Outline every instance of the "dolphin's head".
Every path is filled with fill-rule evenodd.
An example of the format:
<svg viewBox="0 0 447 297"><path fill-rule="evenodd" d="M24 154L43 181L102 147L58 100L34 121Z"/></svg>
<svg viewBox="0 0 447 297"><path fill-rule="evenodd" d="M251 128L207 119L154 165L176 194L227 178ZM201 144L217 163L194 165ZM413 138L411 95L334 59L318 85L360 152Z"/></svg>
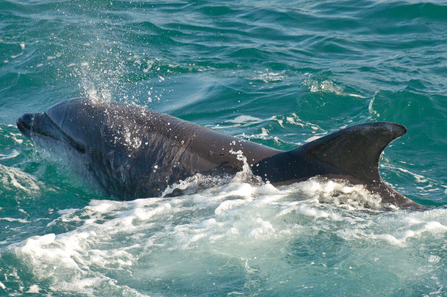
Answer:
<svg viewBox="0 0 447 297"><path fill-rule="evenodd" d="M62 148L63 151L72 151L82 155L86 153L86 148L92 141L97 136L94 127L100 118L95 119L96 113L92 113L92 107L88 99L81 98L65 101L53 106L44 112L38 113L26 113L17 120L17 126L24 136L30 139L41 147L59 152Z"/></svg>
<svg viewBox="0 0 447 297"><path fill-rule="evenodd" d="M96 102L92 100L84 98L79 98L61 102L40 113L27 113L17 119L17 127L24 135L31 140L38 146L53 152L61 157L69 163L74 171L90 181L100 177L96 176L92 179L92 166L97 166L98 160L97 154L107 154L112 148L108 144L111 142L101 136L107 127L102 124L107 122L107 105L102 102ZM101 186L99 191L104 192ZM101 181L99 185L104 185Z"/></svg>
<svg viewBox="0 0 447 297"><path fill-rule="evenodd" d="M60 156L70 164L73 170L94 185L99 185L99 190L105 194L119 195L123 196L127 189L116 186L117 182L125 184L125 180L129 178L129 169L134 161L134 154L140 154L145 130L145 122L148 111L144 109L129 105L85 98L76 98L59 103L40 113L26 113L17 120L17 126L20 131L35 144Z"/></svg>

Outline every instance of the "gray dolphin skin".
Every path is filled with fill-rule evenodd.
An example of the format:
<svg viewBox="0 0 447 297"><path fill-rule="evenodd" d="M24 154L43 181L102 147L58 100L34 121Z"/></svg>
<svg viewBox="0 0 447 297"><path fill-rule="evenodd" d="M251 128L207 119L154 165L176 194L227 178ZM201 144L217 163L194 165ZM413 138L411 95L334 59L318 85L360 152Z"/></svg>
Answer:
<svg viewBox="0 0 447 297"><path fill-rule="evenodd" d="M103 194L125 200L129 200L144 197L158 197L168 186L199 173L214 176L233 175L242 170L244 163L240 157L240 153L244 156L253 173L274 185L285 185L315 177L322 177L346 180L353 184L362 184L371 192L381 195L384 207L391 205L414 210L422 210L426 208L410 200L387 185L380 176L378 166L381 153L390 142L406 133L406 128L398 123L378 122L356 125L326 136L290 151L283 151L222 134L205 127L165 114L159 113L140 106L82 98L75 98L55 105L43 113L25 114L17 120L17 126L24 135L38 145L66 157L76 172L85 176L100 188Z"/></svg>

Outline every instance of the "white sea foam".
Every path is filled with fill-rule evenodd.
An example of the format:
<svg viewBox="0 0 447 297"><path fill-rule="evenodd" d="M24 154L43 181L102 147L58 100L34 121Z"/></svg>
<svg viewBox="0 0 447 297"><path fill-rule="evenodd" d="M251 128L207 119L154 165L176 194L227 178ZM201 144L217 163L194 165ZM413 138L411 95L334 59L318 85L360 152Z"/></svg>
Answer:
<svg viewBox="0 0 447 297"><path fill-rule="evenodd" d="M310 74L310 78L309 78L302 83L306 86L310 88L310 92L316 93L314 92L325 93L333 93L337 95L344 96L349 96L359 98L365 98L364 96L357 94L356 94L345 92L344 88L338 85L332 81L328 79L322 80L313 78Z"/></svg>
<svg viewBox="0 0 447 297"><path fill-rule="evenodd" d="M13 150L8 154L7 155L3 154L0 154L0 160L12 159L13 158L17 157L20 153L16 150L15 149Z"/></svg>
<svg viewBox="0 0 447 297"><path fill-rule="evenodd" d="M254 117L247 115L241 115L232 120L227 120L226 122L230 123L241 124L247 123L260 122L262 121L262 119L255 117Z"/></svg>
<svg viewBox="0 0 447 297"><path fill-rule="evenodd" d="M261 80L265 82L266 83L281 81L284 79L285 71L277 72L272 72L267 69L266 68L266 72L262 71L258 71L256 72L260 75L256 78L259 80Z"/></svg>
<svg viewBox="0 0 447 297"><path fill-rule="evenodd" d="M243 179L235 179L195 193L173 198L152 198L129 201L94 200L84 208L59 211L60 217L48 224L53 227L63 223L76 222L78 227L71 231L56 235L50 234L30 238L19 244L10 246L7 252L15 256L17 261L26 263L39 286L26 288L30 292L46 290L40 284L50 284L51 291L74 294L99 295L109 292L114 296L122 294L133 296L151 295L151 290L130 288L125 280L131 278L138 278L150 288L162 288L174 280L186 286L192 281L208 279L210 271L216 277L232 275L238 279L245 279L245 285L252 285L253 277L268 281L261 276L272 269L272 265L287 270L291 265L290 254L315 250L328 256L313 256L313 265L320 265L323 273L344 273L343 261L334 267L333 260L340 253L355 265L362 259L370 263L380 263L384 261L373 254L369 255L369 248L395 249L403 255L395 257L396 265L409 260L402 256L413 246L419 246L432 237L446 236L447 230L446 210L435 210L424 213L400 211L391 212L371 211L366 205L377 206L380 201L377 197L368 193L361 186L352 186L343 182L316 179L288 186L274 187L269 184L254 184ZM424 263L435 264L441 262L438 254L432 252L420 260ZM352 247L351 254L336 250L338 241L349 242ZM196 176L190 183L196 183L208 177ZM319 246L313 246L312 242L318 237ZM299 261L299 257L294 256L292 261Z"/></svg>
<svg viewBox="0 0 447 297"><path fill-rule="evenodd" d="M40 190L38 183L34 177L24 172L17 168L8 167L0 164L0 181L3 188L11 191L15 191L19 190L28 194L37 194Z"/></svg>

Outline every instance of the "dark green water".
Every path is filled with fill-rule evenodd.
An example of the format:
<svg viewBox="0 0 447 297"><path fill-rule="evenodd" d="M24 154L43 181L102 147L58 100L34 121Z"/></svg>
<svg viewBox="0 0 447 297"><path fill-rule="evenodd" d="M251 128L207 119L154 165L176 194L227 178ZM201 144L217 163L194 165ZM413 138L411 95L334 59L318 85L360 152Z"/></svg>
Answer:
<svg viewBox="0 0 447 297"><path fill-rule="evenodd" d="M142 199L131 202L107 200L86 187L60 159L48 152L37 148L18 131L14 121L25 112L39 112L58 102L72 97L89 96L141 105L210 127L221 132L286 150L349 125L375 121L391 121L406 125L408 133L394 142L381 157L381 172L384 180L421 205L447 206L447 5L443 2L391 1L131 1L0 1L0 296L223 296L227 295L268 296L408 296L447 295L447 212L443 207L425 212L394 211L384 213L362 209L358 200L375 199L359 188L332 182L324 183L312 181L277 189L270 186L257 187L238 179L196 194L166 199Z"/></svg>

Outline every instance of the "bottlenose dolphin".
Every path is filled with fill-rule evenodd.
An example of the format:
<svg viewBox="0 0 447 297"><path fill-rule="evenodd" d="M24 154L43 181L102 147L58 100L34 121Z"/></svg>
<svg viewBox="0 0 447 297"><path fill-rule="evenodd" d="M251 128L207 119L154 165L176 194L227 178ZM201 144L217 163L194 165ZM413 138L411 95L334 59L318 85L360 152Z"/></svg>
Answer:
<svg viewBox="0 0 447 297"><path fill-rule="evenodd" d="M352 126L321 138L290 151L283 151L222 134L200 125L134 105L83 98L76 98L56 104L43 113L25 114L17 120L17 126L22 133L38 145L55 151L70 160L75 171L85 174L99 186L104 194L125 200L130 200L135 198L160 196L167 187L198 173L205 175L233 175L242 170L244 164L239 155L244 156L253 174L274 185L283 185L306 180L313 177L323 177L347 180L353 184L362 184L371 192L381 195L383 205L392 205L402 208L421 210L426 208L410 200L387 185L380 176L378 166L379 159L382 152L389 143L406 132L406 128L399 124L384 122L376 122Z"/></svg>

